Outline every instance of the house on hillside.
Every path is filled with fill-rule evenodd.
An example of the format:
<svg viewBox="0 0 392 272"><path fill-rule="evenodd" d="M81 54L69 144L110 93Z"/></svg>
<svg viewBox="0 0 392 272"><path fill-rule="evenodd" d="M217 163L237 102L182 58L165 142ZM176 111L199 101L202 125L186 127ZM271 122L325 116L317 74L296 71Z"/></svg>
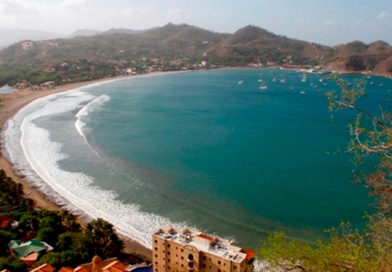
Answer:
<svg viewBox="0 0 392 272"><path fill-rule="evenodd" d="M5 230L12 230L18 227L18 222L12 219L11 217L7 216L0 216L0 229Z"/></svg>
<svg viewBox="0 0 392 272"><path fill-rule="evenodd" d="M53 81L49 81L42 83L40 86L41 89L53 89L55 85L55 82Z"/></svg>
<svg viewBox="0 0 392 272"><path fill-rule="evenodd" d="M56 269L49 264L44 264L30 271L31 272L52 272L56 270Z"/></svg>
<svg viewBox="0 0 392 272"><path fill-rule="evenodd" d="M27 266L31 266L35 264L35 263L39 258L44 253L52 251L53 249L51 246L44 242L39 241L35 239L26 242L22 242L19 240L12 240L8 245L9 248L11 253L12 254L20 258Z"/></svg>
<svg viewBox="0 0 392 272"><path fill-rule="evenodd" d="M122 263L115 258L112 258L104 260L97 256L95 256L92 260L92 262L90 263L80 265L74 269L73 269L69 267L64 267L59 270L59 272L126 272L128 271L123 263Z"/></svg>

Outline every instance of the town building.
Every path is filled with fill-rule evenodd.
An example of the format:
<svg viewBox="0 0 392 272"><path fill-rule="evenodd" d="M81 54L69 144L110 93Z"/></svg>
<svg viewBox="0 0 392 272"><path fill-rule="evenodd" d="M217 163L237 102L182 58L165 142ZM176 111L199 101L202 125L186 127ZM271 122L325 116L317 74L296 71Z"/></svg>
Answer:
<svg viewBox="0 0 392 272"><path fill-rule="evenodd" d="M30 271L31 272L52 272L56 270L56 269L49 264L44 264Z"/></svg>
<svg viewBox="0 0 392 272"><path fill-rule="evenodd" d="M182 272L186 271L191 272L248 272L253 271L253 264L256 254L254 251L234 246L231 241L206 235L200 232L186 228L180 231L168 226L168 228L159 230L154 234L152 243L153 247L153 266L154 272Z"/></svg>
<svg viewBox="0 0 392 272"><path fill-rule="evenodd" d="M112 258L104 260L97 256L94 256L91 263L84 264L80 265L74 269L70 267L64 267L60 268L59 272L126 272L128 271L123 263L122 263L115 258Z"/></svg>

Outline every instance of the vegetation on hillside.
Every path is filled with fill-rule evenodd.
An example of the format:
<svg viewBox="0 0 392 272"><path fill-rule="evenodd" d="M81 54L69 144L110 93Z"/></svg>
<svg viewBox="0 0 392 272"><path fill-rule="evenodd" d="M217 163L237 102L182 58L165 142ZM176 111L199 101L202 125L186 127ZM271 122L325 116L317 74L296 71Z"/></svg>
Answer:
<svg viewBox="0 0 392 272"><path fill-rule="evenodd" d="M140 32L110 31L93 36L78 36L71 39L59 39L44 41L24 41L0 50L0 85L11 84L25 80L34 85L38 85L46 81L53 81L57 84L88 80L124 74L129 74L129 69L136 73L188 69L211 68L226 66L237 66L258 65L271 66L286 65L290 66L301 65L324 65L331 69L338 69L352 71L364 71L373 70L379 73L388 74L392 68L392 48L389 44L380 41L367 45L360 42L354 42L333 48L329 47L276 35L261 28L253 26L244 27L233 34L221 34L185 24L178 25L168 24L168 25Z"/></svg>
<svg viewBox="0 0 392 272"><path fill-rule="evenodd" d="M369 195L375 199L377 211L374 215L367 216L368 221L367 228L363 230L354 229L347 223L343 223L340 227L330 230L330 239L326 241L317 241L315 245L290 239L283 233L278 233L270 236L262 246L260 252L261 256L268 264L268 269L280 271L365 271L392 271L392 126L392 114L382 109L378 115L360 108L357 102L359 98L365 95L364 82L359 82L353 87L341 79L334 77L341 89L337 92L328 92L328 99L331 112L342 109L350 109L358 112L357 119L350 126L351 141L348 147L348 152L352 152L356 169L355 182L364 185L369 191ZM361 167L365 165L374 167Z"/></svg>
<svg viewBox="0 0 392 272"><path fill-rule="evenodd" d="M43 255L39 260L36 265L48 263L55 267L70 266L89 262L95 254L103 258L121 256L124 245L122 241L117 236L112 225L100 218L92 221L83 228L77 221L75 216L66 211L61 212L37 209L33 209L33 200L22 197L23 191L23 185L14 182L11 178L7 177L4 171L0 169L0 206L8 206L12 208L10 212L0 214L9 216L19 223L17 228L12 230L0 230L0 271L4 269L8 269L12 271L27 271L25 264L16 257L11 255L8 250L8 243L12 240L30 237L47 243L52 246L54 250Z"/></svg>

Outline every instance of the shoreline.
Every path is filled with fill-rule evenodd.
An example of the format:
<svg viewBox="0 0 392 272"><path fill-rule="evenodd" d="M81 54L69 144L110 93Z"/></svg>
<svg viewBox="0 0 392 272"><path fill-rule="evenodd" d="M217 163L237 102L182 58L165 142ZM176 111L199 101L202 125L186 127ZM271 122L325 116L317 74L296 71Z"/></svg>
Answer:
<svg viewBox="0 0 392 272"><path fill-rule="evenodd" d="M2 132L8 119L15 115L18 111L33 101L39 98L54 94L73 90L82 87L95 84L118 80L157 75L164 75L173 73L191 72L195 70L187 70L185 71L177 71L155 72L131 76L121 76L106 78L83 82L71 83L64 85L57 86L53 89L45 90L32 90L31 88L18 90L12 93L2 94L3 100L0 105L0 128ZM5 170L5 171L15 182L23 184L24 196L34 200L36 208L40 208L59 211L66 208L55 203L41 191L33 186L13 169L13 164L6 159L2 153L2 146L3 142L1 140L0 147L0 168ZM118 232L119 237L125 242L125 252L142 258L151 261L152 255L151 249L148 248L136 241ZM260 68L246 67L225 67L227 68L214 69L210 69L211 71L216 70L247 69L260 69ZM81 222L79 216L79 222L84 226L87 222ZM262 68L263 69L272 69L270 68ZM203 71L209 71L208 69Z"/></svg>
<svg viewBox="0 0 392 272"><path fill-rule="evenodd" d="M138 76L117 76L119 77L106 78L83 82L72 83L55 87L54 89L44 90L33 90L30 88L14 91L14 93L2 94L3 101L2 99L0 106L0 129L3 130L7 121L19 111L33 101L40 98L50 95L64 92L94 84L108 81L125 79L137 77ZM34 207L36 208L59 211L65 208L50 200L45 194L25 180L23 176L18 174L13 167L13 164L3 155L3 143L1 140L0 145L0 169L3 169L14 181L23 185L23 195L27 198L34 200ZM152 251L148 248L131 238L118 233L117 234L124 242L124 252L130 254L134 255L150 262L152 258ZM76 215L82 225L89 223L81 221L79 216ZM149 73L148 75L158 75L164 73Z"/></svg>

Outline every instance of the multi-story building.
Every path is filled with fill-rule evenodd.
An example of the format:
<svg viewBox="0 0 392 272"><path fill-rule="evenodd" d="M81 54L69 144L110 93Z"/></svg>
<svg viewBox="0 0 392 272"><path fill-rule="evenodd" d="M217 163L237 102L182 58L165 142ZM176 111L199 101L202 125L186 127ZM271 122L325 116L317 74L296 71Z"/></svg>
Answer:
<svg viewBox="0 0 392 272"><path fill-rule="evenodd" d="M152 247L153 245L153 268L154 272L248 272L253 271L253 264L256 252L235 246L230 241L216 237L211 237L200 232L192 230L186 228L180 231L168 226L168 228L158 230L153 236Z"/></svg>

